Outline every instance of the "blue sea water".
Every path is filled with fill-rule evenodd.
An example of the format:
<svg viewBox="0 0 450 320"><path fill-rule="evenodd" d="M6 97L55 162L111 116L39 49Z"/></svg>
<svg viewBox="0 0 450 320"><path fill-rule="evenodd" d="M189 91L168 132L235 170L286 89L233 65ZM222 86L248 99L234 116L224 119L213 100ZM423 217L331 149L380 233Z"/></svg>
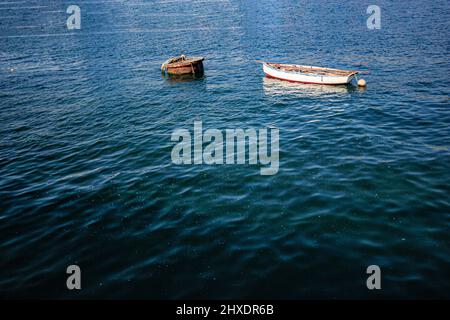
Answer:
<svg viewBox="0 0 450 320"><path fill-rule="evenodd" d="M449 36L450 6L447 0L376 1L381 10L381 30L369 30L366 25L368 1L245 0L109 1L2 0L0 10L0 297L86 298L450 298L450 183ZM178 128L193 129L193 120L201 120L205 129L277 127L280 131L280 171L274 176L260 176L259 165L173 165L171 133ZM297 63L369 71L367 89L292 84L265 78L256 60ZM191 81L176 81L162 77L159 68L164 59L181 53L205 56L205 77ZM82 269L82 291L66 290L66 268L75 263ZM379 264L382 272L382 290L366 289L366 267ZM81 30L66 30L67 7L73 3L81 7Z"/></svg>

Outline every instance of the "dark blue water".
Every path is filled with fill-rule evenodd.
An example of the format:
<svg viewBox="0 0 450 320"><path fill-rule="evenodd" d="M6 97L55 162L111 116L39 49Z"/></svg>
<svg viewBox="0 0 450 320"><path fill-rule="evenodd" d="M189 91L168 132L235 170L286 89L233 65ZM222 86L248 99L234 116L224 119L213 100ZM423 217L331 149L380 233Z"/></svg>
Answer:
<svg viewBox="0 0 450 320"><path fill-rule="evenodd" d="M0 1L0 297L75 298L401 298L450 297L450 181L449 38L450 4L446 1L376 1L381 9L381 30L367 30L367 8L373 1L299 1L291 0L77 1ZM280 129L280 170L275 176L260 176L260 165L172 165L170 134L177 128L193 129L194 120L202 120L204 128L262 128L274 126ZM366 70L367 89L297 85L264 78L256 59ZM179 53L205 56L205 77L194 81L174 81L160 77L160 62ZM77 263L82 269L82 291L66 290L66 266ZM375 263L382 269L382 291L369 291L366 287L366 268ZM66 30L66 7L72 3L81 6L81 30Z"/></svg>

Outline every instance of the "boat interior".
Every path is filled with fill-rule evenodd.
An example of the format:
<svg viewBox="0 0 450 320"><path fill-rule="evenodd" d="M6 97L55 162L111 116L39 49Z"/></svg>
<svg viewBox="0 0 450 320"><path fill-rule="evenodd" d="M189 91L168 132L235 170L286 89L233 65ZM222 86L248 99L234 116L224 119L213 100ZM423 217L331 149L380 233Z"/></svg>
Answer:
<svg viewBox="0 0 450 320"><path fill-rule="evenodd" d="M205 59L202 57L187 57L183 55L181 56L169 59L166 63L171 65L178 64L182 65L183 64L195 63L196 62L202 61Z"/></svg>

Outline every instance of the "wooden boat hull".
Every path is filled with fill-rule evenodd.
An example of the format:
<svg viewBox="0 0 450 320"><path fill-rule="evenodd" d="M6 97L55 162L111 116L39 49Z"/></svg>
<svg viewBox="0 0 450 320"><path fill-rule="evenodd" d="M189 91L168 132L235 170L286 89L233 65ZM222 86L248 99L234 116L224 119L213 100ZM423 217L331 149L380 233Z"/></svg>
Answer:
<svg viewBox="0 0 450 320"><path fill-rule="evenodd" d="M202 61L198 61L191 63L187 63L183 65L173 67L169 66L167 68L167 73L171 75L175 75L196 74L203 74L204 70L203 64Z"/></svg>
<svg viewBox="0 0 450 320"><path fill-rule="evenodd" d="M291 72L275 68L266 63L263 63L263 70L266 76L277 79L282 80L300 83L312 84L331 85L342 85L347 84L351 82L355 75L356 74L340 75L324 75L311 73ZM298 66L301 67L317 68L319 67L303 66Z"/></svg>
<svg viewBox="0 0 450 320"><path fill-rule="evenodd" d="M184 75L191 74L200 75L204 73L203 60L205 59L202 57L188 57L184 55L179 56L171 58L165 61L161 66L161 71L170 75Z"/></svg>

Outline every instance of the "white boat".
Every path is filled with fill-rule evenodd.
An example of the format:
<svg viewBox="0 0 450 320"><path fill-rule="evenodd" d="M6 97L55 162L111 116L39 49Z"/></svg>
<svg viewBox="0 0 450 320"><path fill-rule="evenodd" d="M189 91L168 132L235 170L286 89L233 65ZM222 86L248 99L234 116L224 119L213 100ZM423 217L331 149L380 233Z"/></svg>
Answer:
<svg viewBox="0 0 450 320"><path fill-rule="evenodd" d="M269 77L287 81L312 84L333 85L341 85L350 83L356 74L360 73L359 71L335 69L293 64L284 64L263 62L263 72Z"/></svg>

